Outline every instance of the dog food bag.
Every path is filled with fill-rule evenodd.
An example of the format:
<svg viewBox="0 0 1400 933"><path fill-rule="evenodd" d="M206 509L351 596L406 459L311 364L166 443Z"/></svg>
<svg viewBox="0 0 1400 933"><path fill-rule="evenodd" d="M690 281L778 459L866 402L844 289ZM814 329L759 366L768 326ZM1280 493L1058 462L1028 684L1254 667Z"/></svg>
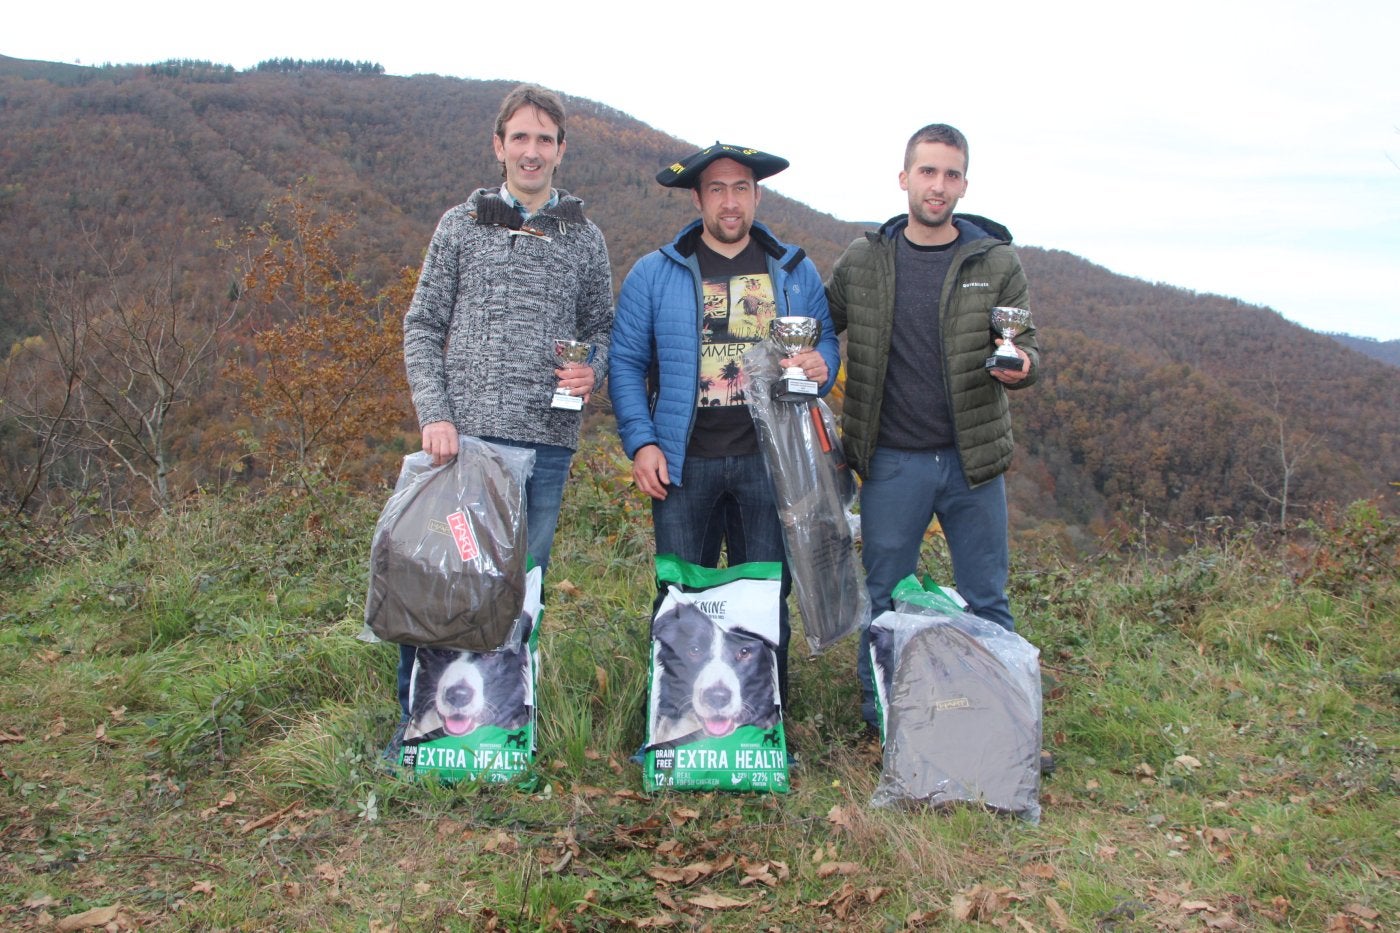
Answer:
<svg viewBox="0 0 1400 933"><path fill-rule="evenodd" d="M771 388L780 376L779 352L765 340L744 356L743 365L751 387L745 398L754 420L764 460L773 484L803 630L812 654L817 654L868 624L871 610L860 562L854 547L860 521L852 512L857 490L855 479L846 462L833 415L823 401L791 402L772 400Z"/></svg>
<svg viewBox="0 0 1400 933"><path fill-rule="evenodd" d="M534 453L528 449L492 444L462 435L456 459L435 469L428 454L420 451L405 458L398 485L381 512L372 541L363 638L426 647L484 652L496 649L507 640L524 604L526 558L525 483L533 467Z"/></svg>
<svg viewBox="0 0 1400 933"><path fill-rule="evenodd" d="M872 805L973 803L1038 823L1042 713L1038 650L1021 636L966 612L941 588L924 588L911 576L894 589L895 610L878 616L870 625L871 656L883 729L884 754L881 778L872 797Z"/></svg>
<svg viewBox="0 0 1400 933"><path fill-rule="evenodd" d="M647 738L643 758L643 783L648 792L660 789L787 792L790 787L778 685L776 651L779 635L780 563L748 563L718 570L698 567L668 555L657 558L658 582L669 587L653 619Z"/></svg>
<svg viewBox="0 0 1400 933"><path fill-rule="evenodd" d="M405 729L400 764L417 775L433 774L443 781L475 780L504 783L525 773L535 755L536 679L538 668L538 636L541 614L541 569L533 568L527 573L524 606L504 645L488 653L418 647L412 675L410 717Z"/></svg>

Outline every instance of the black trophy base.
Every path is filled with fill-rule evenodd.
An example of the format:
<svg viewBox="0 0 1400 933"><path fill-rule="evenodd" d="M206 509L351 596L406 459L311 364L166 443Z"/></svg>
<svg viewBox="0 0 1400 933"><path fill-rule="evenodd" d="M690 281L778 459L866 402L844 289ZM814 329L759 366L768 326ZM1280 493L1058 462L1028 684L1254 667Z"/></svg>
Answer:
<svg viewBox="0 0 1400 933"><path fill-rule="evenodd" d="M1004 356L1000 355L994 355L987 358L984 365L987 370L1013 370L1018 371L1022 369L1023 361L1019 355Z"/></svg>
<svg viewBox="0 0 1400 933"><path fill-rule="evenodd" d="M772 396L775 400L793 402L816 398L818 393L818 384L813 380L793 378L781 378L773 385Z"/></svg>

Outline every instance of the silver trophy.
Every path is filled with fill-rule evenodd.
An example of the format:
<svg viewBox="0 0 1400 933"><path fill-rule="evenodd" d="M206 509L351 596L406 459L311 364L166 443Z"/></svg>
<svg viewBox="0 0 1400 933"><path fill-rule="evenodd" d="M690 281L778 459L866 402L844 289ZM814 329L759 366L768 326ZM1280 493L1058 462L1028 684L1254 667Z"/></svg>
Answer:
<svg viewBox="0 0 1400 933"><path fill-rule="evenodd" d="M810 317L786 316L777 318L771 323L770 337L782 352L784 358L790 358L804 351L814 348L820 335L820 323L815 319ZM817 396L818 384L808 378L800 366L784 368L780 378L773 384L772 395L774 399L782 401L803 401Z"/></svg>
<svg viewBox="0 0 1400 933"><path fill-rule="evenodd" d="M565 368L574 364L587 364L593 355L593 347L590 343L567 339L557 339L552 342L552 369ZM551 408L575 411L582 410L584 403L583 397L571 394L570 390L561 386L556 388L551 400Z"/></svg>
<svg viewBox="0 0 1400 933"><path fill-rule="evenodd" d="M1028 329L1031 323L1031 312L1027 309L1000 306L991 308L990 319L992 328L1000 333L1004 342L998 347L993 356L987 358L985 366L988 370L997 369L1020 370L1022 366L1022 360L1013 344L1013 338Z"/></svg>

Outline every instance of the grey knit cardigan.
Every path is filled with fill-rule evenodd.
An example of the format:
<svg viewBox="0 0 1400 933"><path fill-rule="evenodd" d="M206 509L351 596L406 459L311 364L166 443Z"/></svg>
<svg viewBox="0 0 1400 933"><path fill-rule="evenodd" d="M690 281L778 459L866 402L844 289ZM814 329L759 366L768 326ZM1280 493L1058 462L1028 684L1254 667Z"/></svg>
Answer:
<svg viewBox="0 0 1400 933"><path fill-rule="evenodd" d="M599 385L606 375L613 302L609 260L602 232L584 216L580 200L560 190L558 203L536 213L523 225L518 211L493 190L477 189L468 200L444 213L430 242L412 303L404 319L404 352L407 375L420 425L451 420L460 433L576 448L582 413L552 408L549 401L556 386L552 342L560 337L588 341L596 348L592 363Z"/></svg>

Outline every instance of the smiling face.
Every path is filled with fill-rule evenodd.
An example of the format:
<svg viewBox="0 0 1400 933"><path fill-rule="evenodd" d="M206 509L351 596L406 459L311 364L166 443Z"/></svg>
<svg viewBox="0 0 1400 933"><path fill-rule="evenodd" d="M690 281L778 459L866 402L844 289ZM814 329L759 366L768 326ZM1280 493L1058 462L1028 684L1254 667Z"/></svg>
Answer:
<svg viewBox="0 0 1400 933"><path fill-rule="evenodd" d="M505 121L501 134L493 137L493 146L497 159L505 165L507 190L531 212L543 206L549 199L553 175L565 152L566 144L561 141L558 125L545 113L533 105L524 105Z"/></svg>
<svg viewBox="0 0 1400 933"><path fill-rule="evenodd" d="M967 190L966 154L954 147L940 142L922 142L915 147L908 165L900 174L900 187L908 193L909 219L906 234L911 241L923 245L938 245L950 242L958 235L951 221L956 206Z"/></svg>
<svg viewBox="0 0 1400 933"><path fill-rule="evenodd" d="M697 188L692 191L693 204L700 211L703 227L702 238L709 247L722 255L731 257L738 254L747 244L760 196L760 190L754 178L753 170L732 159L720 158L711 163L702 173Z"/></svg>

